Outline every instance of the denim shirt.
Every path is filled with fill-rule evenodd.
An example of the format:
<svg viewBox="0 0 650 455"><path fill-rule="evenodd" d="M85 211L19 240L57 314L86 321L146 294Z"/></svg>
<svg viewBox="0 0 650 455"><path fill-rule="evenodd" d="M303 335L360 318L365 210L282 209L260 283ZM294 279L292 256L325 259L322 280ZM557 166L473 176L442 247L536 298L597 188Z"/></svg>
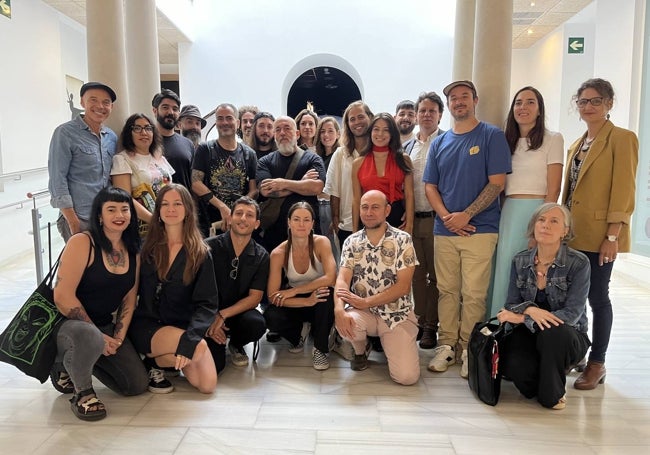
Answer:
<svg viewBox="0 0 650 455"><path fill-rule="evenodd" d="M73 208L80 219L87 221L90 216L92 201L99 191L110 184L110 172L112 164L112 157L116 154L117 136L109 127L102 126L99 137L95 135L80 115L56 128L51 139L48 160L49 182L48 186L51 196L51 205L55 208Z"/></svg>
<svg viewBox="0 0 650 455"><path fill-rule="evenodd" d="M547 270L547 282L545 290L551 313L581 332L587 332L588 326L586 311L586 300L588 295L590 279L590 264L588 258L581 252L571 249L563 243L560 248L553 262ZM505 309L521 315L530 306L537 306L535 299L537 291L537 276L534 263L537 249L519 252L513 259L509 286ZM531 317L526 314L524 323L531 332L536 332L535 323Z"/></svg>

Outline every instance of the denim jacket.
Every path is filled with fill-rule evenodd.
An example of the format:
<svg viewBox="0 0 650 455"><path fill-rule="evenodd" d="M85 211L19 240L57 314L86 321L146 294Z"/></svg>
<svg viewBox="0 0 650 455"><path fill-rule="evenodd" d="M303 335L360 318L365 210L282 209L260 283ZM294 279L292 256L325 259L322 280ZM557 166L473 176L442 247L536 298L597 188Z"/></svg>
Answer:
<svg viewBox="0 0 650 455"><path fill-rule="evenodd" d="M553 262L547 270L547 281L546 290L548 303L553 314L569 325L584 333L588 331L588 324L586 312L586 300L588 295L590 279L590 264L588 258L581 252L571 249L563 243L560 248ZM513 259L509 286L505 309L521 315L529 306L536 306L535 299L537 291L537 279L534 261L538 249L534 249L520 252ZM530 316L526 315L524 323L531 332L536 332L536 327L534 321Z"/></svg>

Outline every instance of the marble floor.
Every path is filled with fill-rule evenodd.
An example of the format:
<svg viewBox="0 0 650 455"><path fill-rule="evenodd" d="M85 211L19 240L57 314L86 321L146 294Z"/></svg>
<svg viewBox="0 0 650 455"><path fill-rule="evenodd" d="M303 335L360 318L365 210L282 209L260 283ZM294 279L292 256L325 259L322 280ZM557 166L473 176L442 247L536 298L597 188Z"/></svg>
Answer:
<svg viewBox="0 0 650 455"><path fill-rule="evenodd" d="M650 454L650 291L616 275L611 289L616 310L614 331L607 366L607 383L593 391L576 391L572 386L576 373L569 375L567 388L568 406L564 411L550 411L519 395L511 383L504 382L501 400L495 408L482 404L471 394L466 381L459 377L459 366L453 366L444 374L434 374L425 369L431 352L421 351L422 376L417 385L406 387L391 383L383 355L372 352L369 370L353 373L345 360L332 353L330 369L321 373L311 368L310 348L303 354L289 354L285 343L270 344L263 341L258 362L244 369L229 365L220 377L216 394L207 397L194 391L183 378L172 378L177 390L169 395L146 394L128 398L118 396L96 381L94 386L108 408L108 418L91 424L78 420L70 411L68 397L60 395L47 383L42 385L5 364L0 364L0 454L336 454L467 454L488 453L511 454L559 453L586 454ZM0 328L4 328L35 283L30 261L0 268Z"/></svg>

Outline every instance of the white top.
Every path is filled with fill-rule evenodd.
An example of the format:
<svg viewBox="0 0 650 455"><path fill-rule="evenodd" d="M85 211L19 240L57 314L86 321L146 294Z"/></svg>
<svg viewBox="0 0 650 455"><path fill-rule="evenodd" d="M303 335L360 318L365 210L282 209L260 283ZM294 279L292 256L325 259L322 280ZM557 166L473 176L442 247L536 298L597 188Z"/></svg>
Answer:
<svg viewBox="0 0 650 455"><path fill-rule="evenodd" d="M423 181L423 175L430 146L432 140L439 135L440 130L438 129L423 141L419 140L418 135L415 136L415 142L409 154L413 165L414 198L415 204L415 212L429 212L433 210L425 194L425 184Z"/></svg>
<svg viewBox="0 0 650 455"><path fill-rule="evenodd" d="M547 195L547 166L551 164L564 164L564 142L561 133L546 130L542 145L538 150L528 150L528 143L526 138L520 138L512 158L512 173L507 175L506 180L505 192L506 196L513 194Z"/></svg>
<svg viewBox="0 0 650 455"><path fill-rule="evenodd" d="M295 269L293 262L291 249L290 249L286 275L289 286L293 288L307 284L312 282L318 278L324 276L323 266L318 260L318 258L315 258L315 263L316 267L313 266L310 261L308 270L303 274L298 273Z"/></svg>
<svg viewBox="0 0 650 455"><path fill-rule="evenodd" d="M163 155L155 157L150 154L144 155L138 153L130 155L125 151L121 151L113 157L113 161L110 175L130 174L132 188L134 189L141 184L145 183L151 186L155 194L164 186L172 181L172 174L174 174L174 170ZM135 174L134 169L137 171Z"/></svg>
<svg viewBox="0 0 650 455"><path fill-rule="evenodd" d="M353 231L352 216L352 204L353 200L352 177L352 162L360 155L355 149L350 157L346 148L341 146L333 153L327 172L325 186L323 192L340 199L340 212L339 229L349 231Z"/></svg>

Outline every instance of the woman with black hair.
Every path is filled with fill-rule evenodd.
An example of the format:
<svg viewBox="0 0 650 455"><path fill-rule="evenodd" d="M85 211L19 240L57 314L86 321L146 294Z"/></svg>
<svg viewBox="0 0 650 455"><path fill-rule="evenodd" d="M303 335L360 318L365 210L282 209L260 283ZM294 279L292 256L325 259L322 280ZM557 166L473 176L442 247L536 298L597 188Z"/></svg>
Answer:
<svg viewBox="0 0 650 455"><path fill-rule="evenodd" d="M140 241L132 198L124 190L117 188L105 188L95 197L91 211L90 231L77 234L70 238L62 255L54 290L54 299L58 309L67 319L61 325L56 335L58 354L51 376L54 387L62 393L74 393L71 402L72 412L81 420L98 420L106 417L106 408L93 391L91 375L95 376L113 391L127 396L143 393L147 388L148 379L143 363L126 336L136 304L138 282ZM117 310L117 315L113 324L113 314Z"/></svg>
<svg viewBox="0 0 650 455"><path fill-rule="evenodd" d="M390 225L412 234L415 211L414 204L413 166L410 157L403 152L398 128L392 115L387 113L378 113L372 120L369 127L370 139L366 148L354 162L352 168L353 196L352 213L353 231L360 230L360 200L362 195L370 190L378 190L385 194L391 207L387 220Z"/></svg>

